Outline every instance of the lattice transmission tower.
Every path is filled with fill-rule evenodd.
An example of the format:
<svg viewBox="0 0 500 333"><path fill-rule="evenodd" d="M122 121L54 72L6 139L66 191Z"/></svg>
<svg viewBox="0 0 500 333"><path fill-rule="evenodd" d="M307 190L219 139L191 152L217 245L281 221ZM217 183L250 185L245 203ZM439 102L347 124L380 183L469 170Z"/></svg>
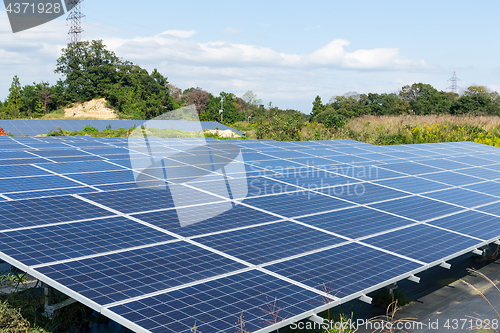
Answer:
<svg viewBox="0 0 500 333"><path fill-rule="evenodd" d="M454 93L458 94L459 87L457 84L460 79L458 78L457 77L455 72L454 71L452 78L451 78L446 81L451 82L451 85L446 89L449 89Z"/></svg>
<svg viewBox="0 0 500 333"><path fill-rule="evenodd" d="M68 33L71 43L75 44L81 41L81 35L84 30L81 25L81 19L86 16L82 14L82 6L83 0L70 0L68 8L72 8L66 20L69 21L70 29Z"/></svg>

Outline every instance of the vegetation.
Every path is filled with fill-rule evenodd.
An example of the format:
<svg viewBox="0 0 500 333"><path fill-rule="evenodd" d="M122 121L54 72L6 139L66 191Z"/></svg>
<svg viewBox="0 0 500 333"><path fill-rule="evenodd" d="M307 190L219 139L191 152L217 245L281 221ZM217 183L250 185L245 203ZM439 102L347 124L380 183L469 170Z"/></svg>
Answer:
<svg viewBox="0 0 500 333"><path fill-rule="evenodd" d="M78 131L68 131L64 130L59 127L47 134L47 136L80 136L103 137L126 137L133 136L131 137L153 136L161 138L195 138L208 137L220 140L247 139L243 137L237 137L231 138L219 136L217 133L211 133L183 131L176 129L168 129L146 128L142 126L140 128L134 127L127 129L121 128L114 130L109 128L100 132L96 127L86 126L82 130Z"/></svg>

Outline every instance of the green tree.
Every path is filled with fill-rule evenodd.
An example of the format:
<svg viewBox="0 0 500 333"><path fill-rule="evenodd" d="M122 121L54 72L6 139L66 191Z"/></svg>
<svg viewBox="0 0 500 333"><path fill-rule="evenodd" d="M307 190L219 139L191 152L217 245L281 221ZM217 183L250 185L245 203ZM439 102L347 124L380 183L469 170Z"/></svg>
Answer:
<svg viewBox="0 0 500 333"><path fill-rule="evenodd" d="M223 110L222 114L224 123L229 123L231 124L236 122L245 120L245 113L239 112L236 106L236 96L232 93L221 92L219 97L215 97L210 94L209 96L210 100L207 105L206 110L207 111L200 115L200 120L211 121L221 121L221 116L218 110ZM223 103L220 102L223 98Z"/></svg>
<svg viewBox="0 0 500 333"><path fill-rule="evenodd" d="M313 104L312 110L310 116L310 120L313 120L316 116L324 111L325 111L325 105L323 105L321 98L318 94L315 99L312 104Z"/></svg>
<svg viewBox="0 0 500 333"><path fill-rule="evenodd" d="M174 104L173 99L169 92L168 84L168 80L155 69L150 75L148 71L136 65L127 62L119 66L116 75L116 83L110 86L108 90L103 96L107 99L109 103L119 111L124 118L143 119L151 119L174 109Z"/></svg>
<svg viewBox="0 0 500 333"><path fill-rule="evenodd" d="M9 115L12 119L18 118L23 105L21 98L21 94L22 88L18 77L15 75L12 82L11 86L9 89L8 103L7 107Z"/></svg>
<svg viewBox="0 0 500 333"><path fill-rule="evenodd" d="M62 54L57 61L57 66L54 73L62 74L65 77L64 82L66 86L66 93L69 100L74 101L84 101L104 96L111 85L116 82L116 75L121 62L114 52L107 50L101 39L90 41L82 41L74 44L70 43L62 50Z"/></svg>

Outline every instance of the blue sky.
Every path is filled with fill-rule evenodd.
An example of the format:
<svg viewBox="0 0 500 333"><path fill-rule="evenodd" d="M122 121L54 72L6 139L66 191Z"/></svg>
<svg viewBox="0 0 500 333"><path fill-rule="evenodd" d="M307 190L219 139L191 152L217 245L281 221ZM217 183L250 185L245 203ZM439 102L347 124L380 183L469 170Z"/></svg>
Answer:
<svg viewBox="0 0 500 333"><path fill-rule="evenodd" d="M325 103L333 96L355 91L360 93L377 92L396 92L404 85L419 82L429 83L439 90L447 90L451 76L456 71L461 89L473 84L485 85L494 90L500 90L500 66L498 62L500 47L498 42L500 1L496 0L462 1L312 1L208 1L159 1L137 2L84 0L83 40L102 39L116 54L149 70L156 68L173 84L183 89L196 85L216 95L221 91L232 92L241 97L249 89L265 102L282 108L293 108L309 113L314 96L320 95ZM0 99L6 99L13 75L18 75L23 85L44 80L53 83L59 78L53 72L60 50L68 42L67 27L64 17L30 30L12 34L5 10L0 12Z"/></svg>

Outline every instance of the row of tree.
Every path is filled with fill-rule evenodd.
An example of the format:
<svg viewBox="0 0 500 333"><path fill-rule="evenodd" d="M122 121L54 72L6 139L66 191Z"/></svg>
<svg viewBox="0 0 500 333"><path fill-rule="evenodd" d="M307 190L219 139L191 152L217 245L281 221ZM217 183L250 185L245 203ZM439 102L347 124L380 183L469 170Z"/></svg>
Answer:
<svg viewBox="0 0 500 333"><path fill-rule="evenodd" d="M150 73L146 70L130 62L120 58L99 40L93 40L70 44L64 49L56 64L55 73L61 74L63 78L54 85L44 82L21 86L18 76L14 76L7 100L0 104L0 117L4 119L29 118L37 118L55 110L59 110L74 103L104 97L123 119L149 119L183 106L195 104L201 120L231 122L246 121L254 123L262 123L277 115L289 116L296 120L300 119L320 122L329 127L340 127L345 118L355 117L367 114L376 115L411 114L462 114L466 113L494 115L500 115L500 95L496 92L491 92L482 86L471 86L461 95L436 90L429 84L417 83L402 87L398 93L382 94L373 93L365 94L351 93L333 97L324 105L319 96L314 100L311 115L306 115L295 110L282 110L271 105L265 106L251 90L244 94L241 98L232 93L222 92L217 97L199 87L182 90L168 83L168 79L155 69Z"/></svg>
<svg viewBox="0 0 500 333"><path fill-rule="evenodd" d="M398 93L383 94L372 93L366 94L350 93L340 96L333 96L326 105L322 103L320 96L315 97L311 114L311 120L322 122L333 116L340 116L348 118L364 115L386 115L409 114L421 115L436 114L449 114L500 115L500 96L497 91L492 92L483 86L469 86L461 96L455 93L439 91L430 85L421 83L415 83L401 88Z"/></svg>

